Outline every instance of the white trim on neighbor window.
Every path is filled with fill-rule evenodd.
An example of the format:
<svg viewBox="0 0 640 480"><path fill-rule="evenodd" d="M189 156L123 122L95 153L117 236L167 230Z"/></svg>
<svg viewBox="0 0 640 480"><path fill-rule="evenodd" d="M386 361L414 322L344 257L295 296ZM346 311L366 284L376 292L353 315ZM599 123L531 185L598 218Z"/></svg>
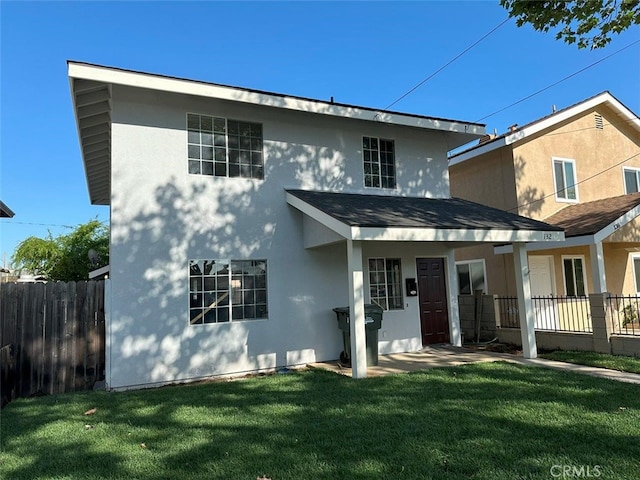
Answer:
<svg viewBox="0 0 640 480"><path fill-rule="evenodd" d="M588 295L586 279L586 264L584 255L561 255L562 264L563 282L565 295L570 296L583 296ZM573 278L567 279L565 261L571 261L571 277ZM580 273L581 279L577 278Z"/></svg>
<svg viewBox="0 0 640 480"><path fill-rule="evenodd" d="M623 177L623 182L625 190L625 194L640 192L640 168L632 167L622 167ZM629 188L632 181L636 183L631 187L633 188Z"/></svg>
<svg viewBox="0 0 640 480"><path fill-rule="evenodd" d="M475 290L482 289L485 294L488 293L488 285L486 273L486 264L485 259L469 259L471 260L456 261L456 279L458 282L459 294L474 294ZM463 286L460 281L462 273L463 274L467 275L467 280ZM462 266L468 266L468 270L457 268ZM481 281L480 278L480 272L481 274Z"/></svg>
<svg viewBox="0 0 640 480"><path fill-rule="evenodd" d="M636 294L640 295L640 253L631 254L631 260L633 275L634 285Z"/></svg>
<svg viewBox="0 0 640 480"><path fill-rule="evenodd" d="M560 202L565 202L576 203L579 201L578 190L578 181L577 176L576 161L573 159L558 157L552 157L552 169L554 181L555 199Z"/></svg>

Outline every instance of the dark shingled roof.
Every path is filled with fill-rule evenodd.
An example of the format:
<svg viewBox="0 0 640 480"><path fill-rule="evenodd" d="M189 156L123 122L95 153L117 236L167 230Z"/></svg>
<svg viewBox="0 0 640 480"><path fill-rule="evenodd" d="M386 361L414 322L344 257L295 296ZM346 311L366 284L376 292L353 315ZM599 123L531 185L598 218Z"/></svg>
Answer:
<svg viewBox="0 0 640 480"><path fill-rule="evenodd" d="M12 218L14 215L14 213L4 202L0 201L0 217L7 218Z"/></svg>
<svg viewBox="0 0 640 480"><path fill-rule="evenodd" d="M545 222L562 227L565 231L565 238L595 234L635 207L640 205L640 192L631 194L571 205L564 208L555 214L545 219Z"/></svg>
<svg viewBox="0 0 640 480"><path fill-rule="evenodd" d="M427 228L436 229L495 229L549 231L563 231L559 227L458 198L422 198L307 191L301 190L286 190L291 194L348 226L371 227Z"/></svg>

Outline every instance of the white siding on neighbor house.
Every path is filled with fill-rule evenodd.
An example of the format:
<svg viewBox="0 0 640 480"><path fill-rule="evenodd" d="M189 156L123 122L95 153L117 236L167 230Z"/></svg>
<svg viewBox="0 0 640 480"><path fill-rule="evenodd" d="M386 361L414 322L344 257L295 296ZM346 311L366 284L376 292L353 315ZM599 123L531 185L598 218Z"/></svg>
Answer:
<svg viewBox="0 0 640 480"><path fill-rule="evenodd" d="M114 85L113 90L112 128L111 269L110 321L107 334L109 369L107 381L109 388L123 388L244 372L338 358L343 340L331 308L348 304L345 242L313 249L303 248L303 215L285 202L285 188L293 188L418 196L445 197L449 194L445 139L443 134L362 121L334 118L203 98L131 89ZM263 259L267 260L269 318L221 324L189 325L188 268L190 259ZM186 116L188 112L263 123L265 180L188 175ZM398 189L394 191L364 188L361 147L362 135L394 139ZM405 298L405 310L387 312L380 335L380 354L421 348L417 297ZM416 256L444 256L448 250L440 244L397 244L367 242L364 246L364 262L368 256L402 257L403 278L414 277Z"/></svg>

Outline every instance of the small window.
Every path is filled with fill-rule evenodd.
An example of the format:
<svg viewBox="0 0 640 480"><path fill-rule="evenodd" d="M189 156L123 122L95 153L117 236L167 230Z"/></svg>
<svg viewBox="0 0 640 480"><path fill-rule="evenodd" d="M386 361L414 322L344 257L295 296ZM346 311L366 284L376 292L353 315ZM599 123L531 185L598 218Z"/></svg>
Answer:
<svg viewBox="0 0 640 480"><path fill-rule="evenodd" d="M395 310L403 308L403 303L401 263L400 259L384 258L369 258L369 282L371 302L380 306L385 310Z"/></svg>
<svg viewBox="0 0 640 480"><path fill-rule="evenodd" d="M363 157L364 181L366 187L394 189L396 184L394 145L393 140L386 140L373 137L363 137Z"/></svg>
<svg viewBox="0 0 640 480"><path fill-rule="evenodd" d="M264 175L263 142L262 125L260 124L203 115L187 114L188 143L188 170L190 174L230 177L240 177L258 179L262 179Z"/></svg>
<svg viewBox="0 0 640 480"><path fill-rule="evenodd" d="M190 324L217 323L245 320L264 319L268 317L267 302L267 269L265 260L191 260L189 266L189 292Z"/></svg>
<svg viewBox="0 0 640 480"><path fill-rule="evenodd" d="M577 190L575 170L575 161L570 159L565 159L553 158L553 166L556 196L556 200L573 201L577 201Z"/></svg>
<svg viewBox="0 0 640 480"><path fill-rule="evenodd" d="M632 256L633 264L633 268L635 287L635 292L640 295L640 255L634 255Z"/></svg>
<svg viewBox="0 0 640 480"><path fill-rule="evenodd" d="M586 296L586 284L584 274L584 261L583 257L563 257L563 264L565 287L565 292L567 296Z"/></svg>
<svg viewBox="0 0 640 480"><path fill-rule="evenodd" d="M485 294L487 291L485 277L485 267L484 260L470 260L472 261L457 262L456 265L458 280L459 293L464 295L473 294L477 290L482 290Z"/></svg>
<svg viewBox="0 0 640 480"><path fill-rule="evenodd" d="M624 167L623 170L624 179L625 187L625 193L628 194L638 192L640 191L640 169L634 168Z"/></svg>

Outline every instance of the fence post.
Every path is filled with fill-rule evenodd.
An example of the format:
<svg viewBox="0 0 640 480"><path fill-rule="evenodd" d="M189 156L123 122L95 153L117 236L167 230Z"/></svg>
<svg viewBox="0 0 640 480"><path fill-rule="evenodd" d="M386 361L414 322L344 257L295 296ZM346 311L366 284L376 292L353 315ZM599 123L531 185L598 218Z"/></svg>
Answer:
<svg viewBox="0 0 640 480"><path fill-rule="evenodd" d="M593 343L595 352L604 353L612 353L610 338L612 331L612 327L610 311L610 304L607 293L596 293L594 294L589 294L589 300L592 320L593 332Z"/></svg>

